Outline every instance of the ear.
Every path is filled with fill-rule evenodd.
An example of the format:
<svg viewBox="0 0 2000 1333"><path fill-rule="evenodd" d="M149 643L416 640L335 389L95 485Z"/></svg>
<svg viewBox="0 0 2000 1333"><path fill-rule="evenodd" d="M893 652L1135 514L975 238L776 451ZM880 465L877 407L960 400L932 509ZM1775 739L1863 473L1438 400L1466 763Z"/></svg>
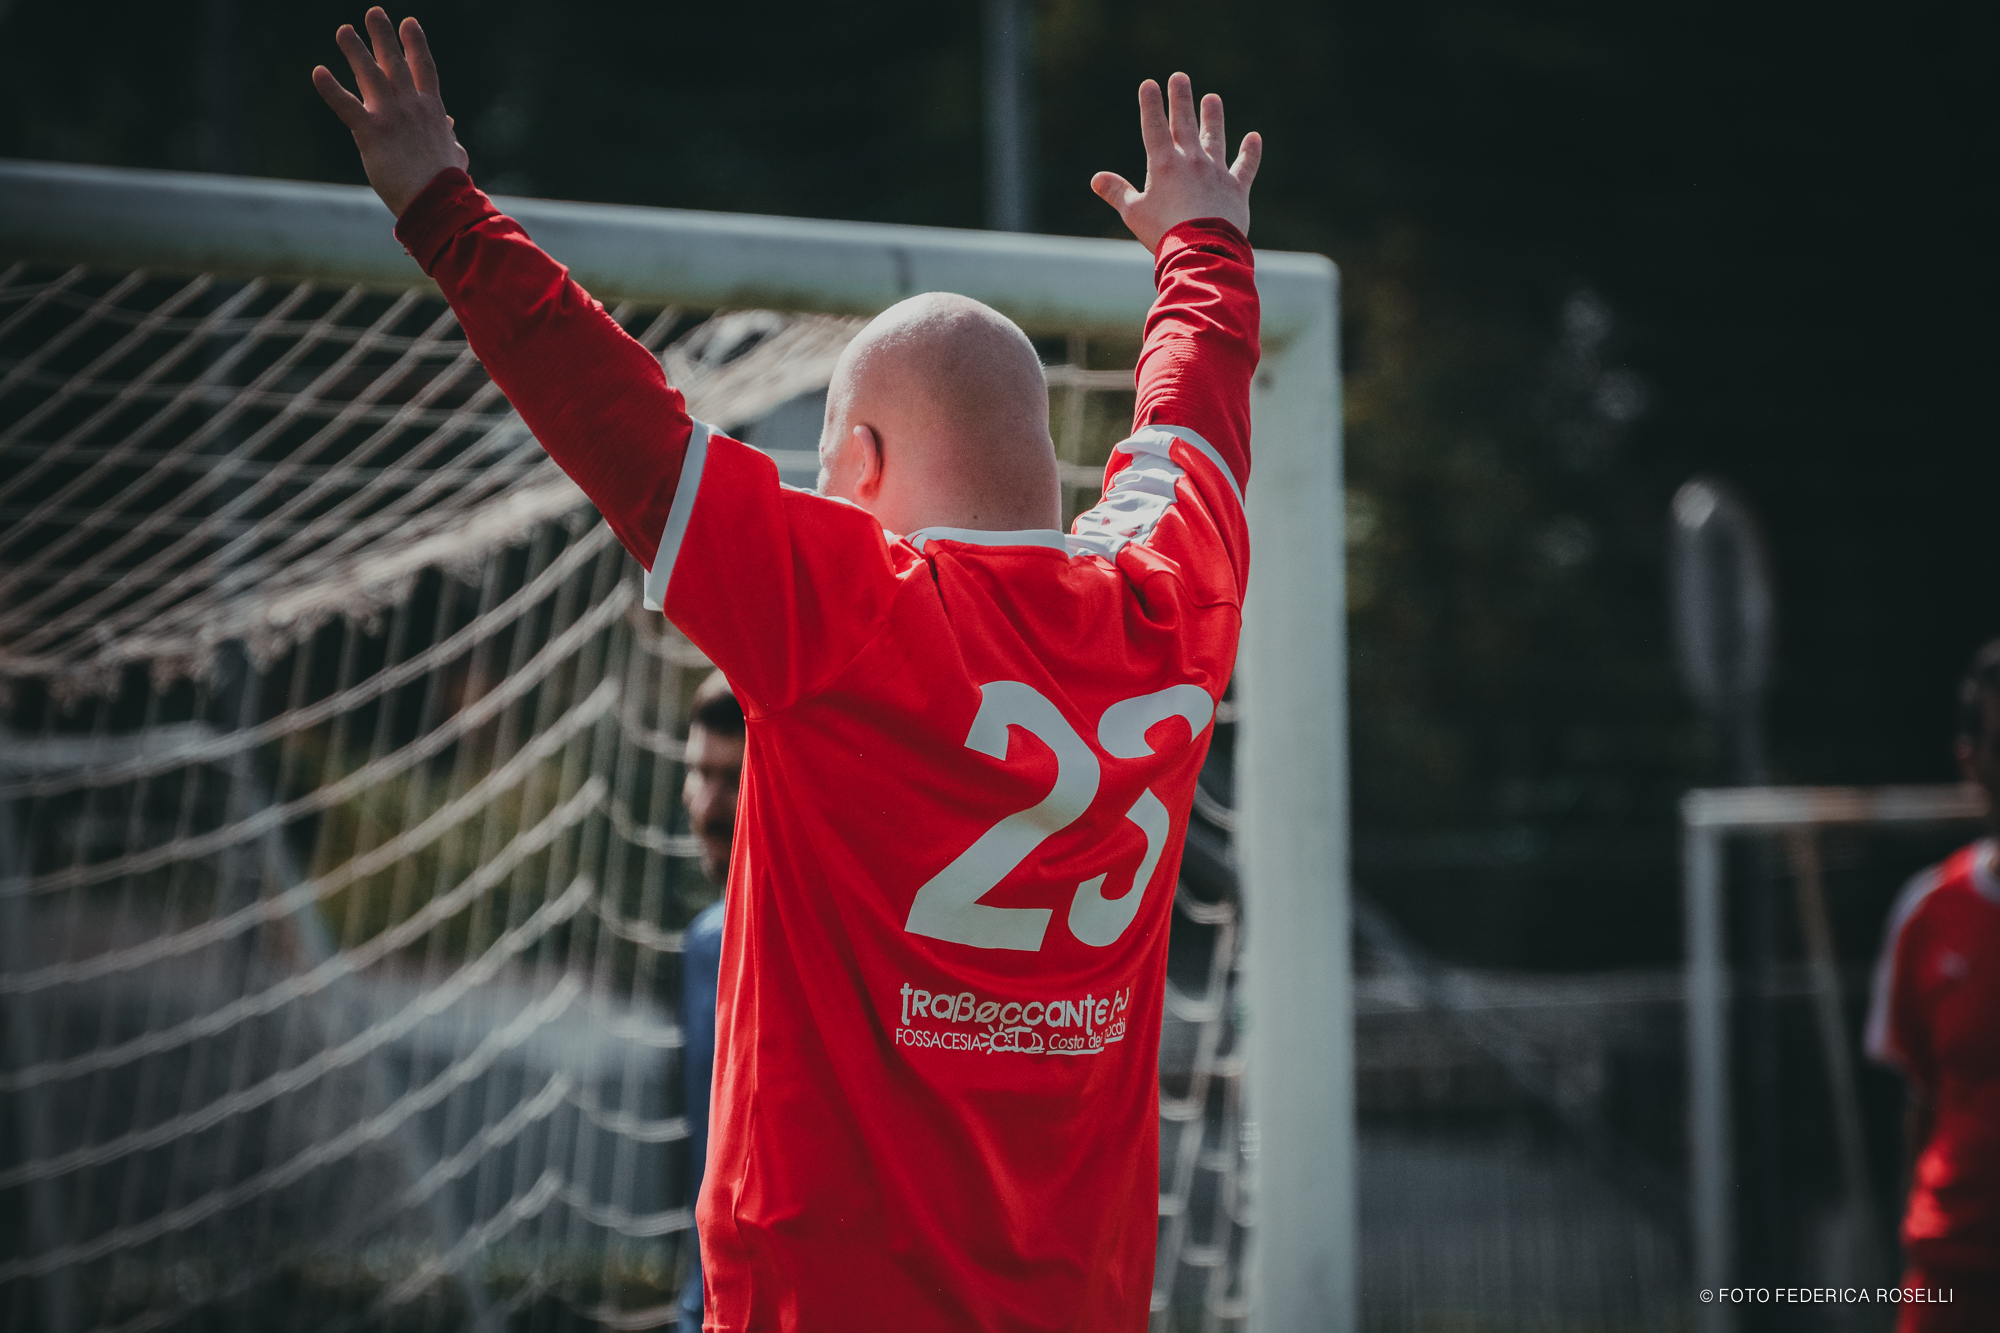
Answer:
<svg viewBox="0 0 2000 1333"><path fill-rule="evenodd" d="M856 424L851 431L851 446L855 455L857 466L854 485L854 498L865 506L879 497L882 490L884 457L880 438L870 426Z"/></svg>

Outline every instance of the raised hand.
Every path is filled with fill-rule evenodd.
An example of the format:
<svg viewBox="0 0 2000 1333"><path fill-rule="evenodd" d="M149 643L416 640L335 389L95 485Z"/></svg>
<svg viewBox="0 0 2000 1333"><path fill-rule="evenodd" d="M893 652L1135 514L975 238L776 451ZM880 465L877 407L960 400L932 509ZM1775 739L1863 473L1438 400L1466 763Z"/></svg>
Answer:
<svg viewBox="0 0 2000 1333"><path fill-rule="evenodd" d="M349 93L323 64L312 71L313 85L354 136L370 184L397 217L441 170L466 167L470 159L455 138L452 118L445 112L439 91L437 71L421 27L415 18L404 19L398 32L380 6L368 10L364 20L373 44L372 52L352 25L344 25L336 32L336 41L351 65L361 97Z"/></svg>
<svg viewBox="0 0 2000 1333"><path fill-rule="evenodd" d="M1149 78L1139 88L1141 132L1146 152L1146 180L1143 192L1113 172L1098 172L1091 181L1092 189L1116 209L1127 226L1149 250L1156 250L1163 235L1175 225L1195 218L1218 217L1228 220L1247 236L1250 221L1249 192L1263 154L1261 138L1255 131L1244 137L1234 165L1228 163L1222 98L1212 92L1201 100L1198 120L1189 77L1182 72L1171 75L1164 100L1159 85Z"/></svg>

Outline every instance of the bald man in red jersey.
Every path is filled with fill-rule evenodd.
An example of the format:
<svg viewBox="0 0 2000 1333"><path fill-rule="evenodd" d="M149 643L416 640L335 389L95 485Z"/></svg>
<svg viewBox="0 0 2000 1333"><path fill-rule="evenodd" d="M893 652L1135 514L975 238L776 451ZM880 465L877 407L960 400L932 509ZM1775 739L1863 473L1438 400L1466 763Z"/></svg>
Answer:
<svg viewBox="0 0 2000 1333"><path fill-rule="evenodd" d="M721 956L710 1152L698 1209L709 1330L1139 1330L1147 1323L1157 1223L1158 1052L1171 900L1197 774L1234 661L1250 550L1242 496L1250 474L1249 384L1260 354L1247 196L1262 150L1255 134L1228 160L1220 98L1195 99L1185 75L1139 89L1146 188L1102 172L1091 183L1153 254L1158 297L1145 324L1133 434L1111 453L1102 499L1063 533L1045 379L1028 338L995 310L948 292L914 296L877 317L844 352L830 384L817 492L782 487L768 458L692 419L655 360L471 184L421 28L375 11L337 35L361 97L320 67L314 82L353 135L401 240L444 291L490 375L647 571L646 595L729 675L749 724Z"/></svg>

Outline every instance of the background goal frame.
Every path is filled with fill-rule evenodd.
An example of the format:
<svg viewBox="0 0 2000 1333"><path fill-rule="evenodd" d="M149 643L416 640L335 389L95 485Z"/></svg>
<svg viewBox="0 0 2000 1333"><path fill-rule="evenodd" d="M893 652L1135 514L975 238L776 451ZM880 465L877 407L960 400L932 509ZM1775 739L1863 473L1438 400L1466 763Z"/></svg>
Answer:
<svg viewBox="0 0 2000 1333"><path fill-rule="evenodd" d="M1833 828L1939 828L1983 823L1988 814L1985 794L1969 784L1872 787L1755 787L1694 789L1681 802L1688 1078L1687 1149L1693 1276L1704 1289L1732 1287L1738 1275L1735 1157L1730 1037L1731 976L1726 937L1726 841L1733 837L1760 836L1787 840L1794 875L1808 882L1813 899L1820 895L1814 834ZM1829 1040L1845 1027L1829 943L1815 947L1812 936L1825 928L1803 910L1809 953L1819 952L1815 990L1824 1006L1821 1026L1836 1084L1848 1084L1845 1047ZM1699 1326L1705 1333L1727 1333L1737 1326L1732 1307L1720 1301L1700 1307ZM1835 1116L1853 1115L1840 1106L1841 1090L1835 1091ZM1892 1285L1898 1274L1884 1270L1876 1280Z"/></svg>

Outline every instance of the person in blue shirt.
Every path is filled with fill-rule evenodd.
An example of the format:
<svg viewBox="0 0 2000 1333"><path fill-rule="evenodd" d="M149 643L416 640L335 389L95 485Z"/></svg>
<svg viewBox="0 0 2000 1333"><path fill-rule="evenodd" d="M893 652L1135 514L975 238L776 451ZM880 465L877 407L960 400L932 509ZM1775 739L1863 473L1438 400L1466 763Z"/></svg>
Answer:
<svg viewBox="0 0 2000 1333"><path fill-rule="evenodd" d="M682 795L705 876L718 887L726 887L745 746L745 716L726 678L718 670L704 680L693 698L685 761L686 777ZM698 1197L705 1170L715 1046L715 1012L726 899L720 899L697 915L684 932L682 1008L686 1113L690 1129L692 1198ZM700 1333L703 1313L702 1274L697 1237L691 1273L679 1296L679 1333Z"/></svg>

